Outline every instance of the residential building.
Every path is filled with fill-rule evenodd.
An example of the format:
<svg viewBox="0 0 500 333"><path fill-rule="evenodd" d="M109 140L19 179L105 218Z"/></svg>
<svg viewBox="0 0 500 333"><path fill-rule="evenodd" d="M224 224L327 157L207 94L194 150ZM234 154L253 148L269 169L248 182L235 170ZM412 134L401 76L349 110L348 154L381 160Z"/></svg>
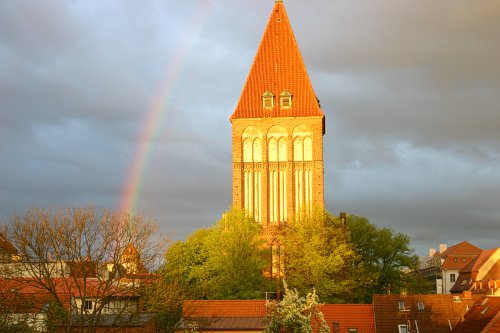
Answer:
<svg viewBox="0 0 500 333"><path fill-rule="evenodd" d="M418 274L427 279L434 285L434 289L437 294L449 294L451 289L456 283L460 270L472 262L483 250L466 241L462 242L449 247L445 244L441 244L438 252L431 248L427 261L422 262Z"/></svg>
<svg viewBox="0 0 500 333"><path fill-rule="evenodd" d="M179 330L183 330L195 327L200 331L207 332L262 332L264 329L264 318L266 314L266 301L262 300L198 300L184 302L182 319ZM374 333L375 329L373 317L373 308L371 304L322 304L319 308L330 328L330 333Z"/></svg>
<svg viewBox="0 0 500 333"><path fill-rule="evenodd" d="M404 294L400 295L373 295L373 308L376 331L385 333L392 332L404 333L415 332L431 332L436 333L445 332L449 332L462 321L463 317L474 303L474 301L470 295L443 295L431 294L417 295Z"/></svg>
<svg viewBox="0 0 500 333"><path fill-rule="evenodd" d="M474 304L470 307L469 311L465 314L460 323L457 324L453 329L452 333L474 333L478 332L483 333L487 333L500 332L500 297L485 296L485 297L476 298Z"/></svg>
<svg viewBox="0 0 500 333"><path fill-rule="evenodd" d="M82 262L77 261L51 262L26 262L22 261L2 263L0 267L0 329L21 323L36 331L45 332L49 322L58 327L80 332L84 328L96 327L98 332L110 329L129 332L153 332L156 314L142 312L138 289L145 284L154 282L156 278L153 274L149 274L140 260L139 254L133 246L129 245L124 251L120 261L115 264L93 262L89 259ZM50 314L54 307L68 315L63 321L52 321Z"/></svg>
<svg viewBox="0 0 500 333"><path fill-rule="evenodd" d="M484 294L500 296L500 248L496 248L483 251L477 258L460 270L456 284L451 288L451 293L461 293L465 291L470 291L476 294Z"/></svg>
<svg viewBox="0 0 500 333"><path fill-rule="evenodd" d="M323 163L323 135L325 131L325 118L313 89L282 1L276 0L260 44L237 105L230 119L232 126L232 161L233 165L232 188L233 206L246 209L248 213L270 230L279 229L279 225L287 222L291 216L311 212L314 207L324 207Z"/></svg>

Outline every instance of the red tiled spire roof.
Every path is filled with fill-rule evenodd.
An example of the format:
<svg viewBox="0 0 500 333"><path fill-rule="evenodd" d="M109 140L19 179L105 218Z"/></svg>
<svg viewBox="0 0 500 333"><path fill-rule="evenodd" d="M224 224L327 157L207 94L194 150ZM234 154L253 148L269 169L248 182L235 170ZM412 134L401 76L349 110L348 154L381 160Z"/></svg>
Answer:
<svg viewBox="0 0 500 333"><path fill-rule="evenodd" d="M276 1L265 31L236 108L230 119L243 118L288 117L324 116L312 87L282 1ZM280 94L286 91L292 93L292 103L291 108L284 109L280 107ZM270 109L263 109L262 95L267 92L271 92L274 96L274 107Z"/></svg>

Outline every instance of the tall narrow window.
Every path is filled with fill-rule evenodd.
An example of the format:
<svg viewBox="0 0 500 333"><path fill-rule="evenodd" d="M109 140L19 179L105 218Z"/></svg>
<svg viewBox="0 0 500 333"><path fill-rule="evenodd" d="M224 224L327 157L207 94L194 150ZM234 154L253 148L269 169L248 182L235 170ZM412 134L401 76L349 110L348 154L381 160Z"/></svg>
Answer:
<svg viewBox="0 0 500 333"><path fill-rule="evenodd" d="M273 95L270 91L266 91L262 96L263 102L263 108L266 109L272 109L274 106L274 93Z"/></svg>
<svg viewBox="0 0 500 333"><path fill-rule="evenodd" d="M269 194L268 198L269 206L269 222L276 224L287 221L288 208L287 197L288 154L288 150L287 133L286 129L280 126L272 126L268 132L268 159L269 163L268 170L269 174L268 181Z"/></svg>
<svg viewBox="0 0 500 333"><path fill-rule="evenodd" d="M255 127L251 126L244 130L242 137L243 145L243 160L244 164L243 181L243 206L247 211L249 215L254 217L257 222L261 222L262 209L261 204L262 197L261 194L261 171L259 163L262 162L262 146L261 133Z"/></svg>
<svg viewBox="0 0 500 333"><path fill-rule="evenodd" d="M280 105L281 109L287 109L291 108L292 104L292 95L288 90L284 90L280 95Z"/></svg>

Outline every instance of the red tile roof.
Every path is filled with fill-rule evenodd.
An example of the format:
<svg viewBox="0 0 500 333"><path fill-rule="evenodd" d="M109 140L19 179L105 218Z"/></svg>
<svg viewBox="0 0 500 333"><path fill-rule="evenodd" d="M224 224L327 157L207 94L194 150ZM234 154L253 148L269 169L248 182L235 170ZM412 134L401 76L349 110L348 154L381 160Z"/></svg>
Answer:
<svg viewBox="0 0 500 333"><path fill-rule="evenodd" d="M492 322L494 318L497 322L497 315L500 310L500 298L496 297L486 297L477 299L474 304L464 316L464 320L457 325L453 330L453 332L462 333L473 333L480 332L491 322Z"/></svg>
<svg viewBox="0 0 500 333"><path fill-rule="evenodd" d="M264 327L262 321L266 313L265 300L199 300L197 301L185 301L183 308L183 317L185 322L194 321L206 330L258 330L262 331ZM374 327L373 309L371 304L325 304L320 306L320 311L322 311L325 319L331 328L333 322L339 322L339 327L341 332L347 332L347 328L357 328L359 333L371 333L375 332Z"/></svg>
<svg viewBox="0 0 500 333"><path fill-rule="evenodd" d="M483 286L485 289L493 287L488 285L488 280L500 280L500 261L498 258L500 248L493 248L495 249L485 250L470 263L460 270L457 281L451 290L451 292L460 292L464 290L470 290L473 282L480 280L484 282ZM476 283L476 288L478 288L482 285ZM497 287L500 288L500 283ZM491 285L494 285L493 281Z"/></svg>
<svg viewBox="0 0 500 333"><path fill-rule="evenodd" d="M480 254L483 250L466 241L463 241L447 248L444 252L435 254L438 257L442 257L452 255L458 256L456 255Z"/></svg>
<svg viewBox="0 0 500 333"><path fill-rule="evenodd" d="M472 260L482 252L482 249L479 248L466 241L462 242L449 247L448 249L441 253L436 253L433 258L440 258L445 261L441 265L441 269L452 270L460 270L467 266Z"/></svg>
<svg viewBox="0 0 500 333"><path fill-rule="evenodd" d="M272 12L265 31L236 108L230 119L243 118L288 117L319 116L324 116L321 110L311 84L290 24L284 6L282 2L276 2ZM280 94L287 90L292 94L292 106L288 109L281 109L279 105ZM275 97L274 109L268 110L263 108L262 95L267 91L271 92Z"/></svg>
<svg viewBox="0 0 500 333"><path fill-rule="evenodd" d="M472 306L474 300L470 299L460 298L458 302L454 301L453 295L412 295L373 295L373 304L376 332L397 332L398 326L410 323L412 329L418 328L420 332L432 332L437 333L450 331L449 325L455 326L459 323L467 311L467 306ZM404 301L404 310L399 310L399 301ZM418 306L418 302L422 302L423 306L423 310L419 310Z"/></svg>
<svg viewBox="0 0 500 333"><path fill-rule="evenodd" d="M500 333L500 313L499 311L496 315L485 328L480 332L483 333Z"/></svg>
<svg viewBox="0 0 500 333"><path fill-rule="evenodd" d="M266 312L265 300L189 300L184 302L183 307L183 317L220 317L218 318L227 317L264 317Z"/></svg>
<svg viewBox="0 0 500 333"><path fill-rule="evenodd" d="M357 328L359 333L375 333L373 308L372 304L325 304L320 306L320 310L323 314L326 321L330 327L332 333L332 323L336 321L339 325L340 332L346 332L350 328Z"/></svg>

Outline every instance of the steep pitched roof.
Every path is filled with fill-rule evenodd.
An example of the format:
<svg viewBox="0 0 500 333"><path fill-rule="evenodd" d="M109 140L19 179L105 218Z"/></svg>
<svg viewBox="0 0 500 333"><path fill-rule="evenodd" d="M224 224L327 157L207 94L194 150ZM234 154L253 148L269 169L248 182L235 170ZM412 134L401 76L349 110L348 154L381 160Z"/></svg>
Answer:
<svg viewBox="0 0 500 333"><path fill-rule="evenodd" d="M453 332L462 333L469 333L482 332L483 328L487 327L491 323L490 329L497 320L498 320L497 315L500 311L500 298L496 297L487 297L485 298L480 298L476 300L474 305L472 306L464 317L464 320L456 326L453 330ZM485 332L494 332L494 330L485 330Z"/></svg>
<svg viewBox="0 0 500 333"><path fill-rule="evenodd" d="M230 119L243 118L288 117L319 116L323 115L311 84L282 1L276 1L265 31L236 108ZM279 103L280 94L287 90L292 94L292 103L291 108L280 108ZM272 109L263 109L262 95L266 92L271 92L277 100Z"/></svg>
<svg viewBox="0 0 500 333"><path fill-rule="evenodd" d="M441 266L441 269L452 270L461 270L466 266L478 255L483 251L481 249L466 241L463 241L450 247L442 253L438 253L433 257L444 260Z"/></svg>
<svg viewBox="0 0 500 333"><path fill-rule="evenodd" d="M490 278L495 278L500 279L500 263L498 259L500 252L500 248L493 248L495 249L484 250L473 260L459 271L459 276L456 282L450 291L453 293L461 292L470 289L475 279L483 279L487 276ZM480 277L478 274L480 270L484 270Z"/></svg>
<svg viewBox="0 0 500 333"><path fill-rule="evenodd" d="M444 252L440 253L437 253L436 257L443 257L453 255L459 255L480 254L483 250L470 243L466 241L463 241L447 248Z"/></svg>

